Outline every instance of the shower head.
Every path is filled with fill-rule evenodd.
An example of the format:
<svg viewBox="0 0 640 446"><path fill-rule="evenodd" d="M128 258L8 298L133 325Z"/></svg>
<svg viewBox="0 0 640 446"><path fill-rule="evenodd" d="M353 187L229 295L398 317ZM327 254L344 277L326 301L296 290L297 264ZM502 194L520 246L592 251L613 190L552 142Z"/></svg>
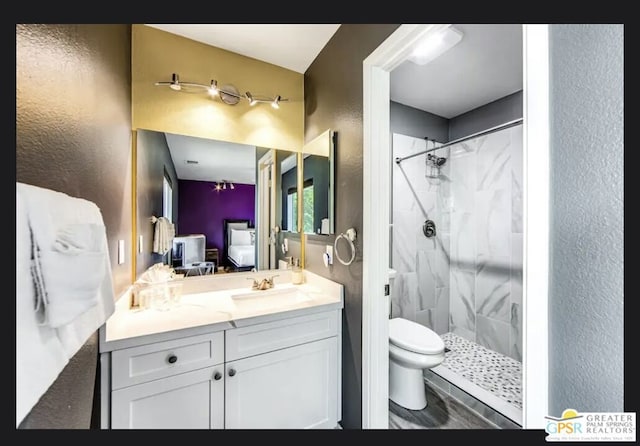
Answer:
<svg viewBox="0 0 640 446"><path fill-rule="evenodd" d="M428 154L427 158L432 164L433 165L439 167L443 166L446 162L447 159L444 157L439 157L432 154Z"/></svg>

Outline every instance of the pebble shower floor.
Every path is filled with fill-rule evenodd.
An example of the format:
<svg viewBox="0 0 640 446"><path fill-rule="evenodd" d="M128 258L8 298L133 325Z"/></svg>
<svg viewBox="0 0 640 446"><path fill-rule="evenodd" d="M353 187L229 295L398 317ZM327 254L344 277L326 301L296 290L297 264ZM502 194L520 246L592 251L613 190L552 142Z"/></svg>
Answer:
<svg viewBox="0 0 640 446"><path fill-rule="evenodd" d="M446 353L442 365L480 387L490 392L504 401L522 410L522 364L514 359L486 348L453 333L449 332L441 335L446 347L451 350Z"/></svg>

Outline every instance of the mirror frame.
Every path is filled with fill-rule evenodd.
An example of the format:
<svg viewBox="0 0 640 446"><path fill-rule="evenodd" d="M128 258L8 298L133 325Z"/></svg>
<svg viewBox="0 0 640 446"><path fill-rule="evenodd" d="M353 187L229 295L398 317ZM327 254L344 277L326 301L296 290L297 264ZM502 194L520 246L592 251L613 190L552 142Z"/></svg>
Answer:
<svg viewBox="0 0 640 446"><path fill-rule="evenodd" d="M131 224L131 247L130 251L131 259L131 284L135 283L137 279L137 270L138 242L139 236L137 228L138 220L138 193L137 189L138 181L138 157L137 150L138 130L151 131L162 133L173 133L155 129L136 128L131 130ZM300 236L301 250L300 261L304 269L305 247L305 243L304 232L300 229L302 222L303 200L298 200L298 232L291 232ZM298 196L301 197L303 192L303 176L302 167L303 155L301 151L297 152L291 151L292 154L296 154L297 186ZM278 151L284 149L274 149Z"/></svg>

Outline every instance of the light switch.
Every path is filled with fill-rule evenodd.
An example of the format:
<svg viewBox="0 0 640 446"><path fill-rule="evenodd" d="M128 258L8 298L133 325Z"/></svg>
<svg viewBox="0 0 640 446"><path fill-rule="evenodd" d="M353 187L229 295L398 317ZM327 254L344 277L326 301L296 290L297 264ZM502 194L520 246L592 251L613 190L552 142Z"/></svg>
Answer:
<svg viewBox="0 0 640 446"><path fill-rule="evenodd" d="M325 252L327 255L327 261L329 265L333 264L333 245L326 245L326 249Z"/></svg>
<svg viewBox="0 0 640 446"><path fill-rule="evenodd" d="M118 264L122 264L125 263L125 241L123 240L119 240L118 243Z"/></svg>

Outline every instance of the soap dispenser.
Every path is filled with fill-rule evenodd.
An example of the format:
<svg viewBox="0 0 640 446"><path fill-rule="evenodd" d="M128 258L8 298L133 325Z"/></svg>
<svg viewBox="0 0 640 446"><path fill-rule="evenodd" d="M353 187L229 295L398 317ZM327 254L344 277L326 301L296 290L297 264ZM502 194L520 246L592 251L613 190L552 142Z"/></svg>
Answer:
<svg viewBox="0 0 640 446"><path fill-rule="evenodd" d="M291 277L292 277L292 283L297 285L298 284L302 284L303 282L303 273L302 269L300 265L300 259L295 259L293 262Z"/></svg>

